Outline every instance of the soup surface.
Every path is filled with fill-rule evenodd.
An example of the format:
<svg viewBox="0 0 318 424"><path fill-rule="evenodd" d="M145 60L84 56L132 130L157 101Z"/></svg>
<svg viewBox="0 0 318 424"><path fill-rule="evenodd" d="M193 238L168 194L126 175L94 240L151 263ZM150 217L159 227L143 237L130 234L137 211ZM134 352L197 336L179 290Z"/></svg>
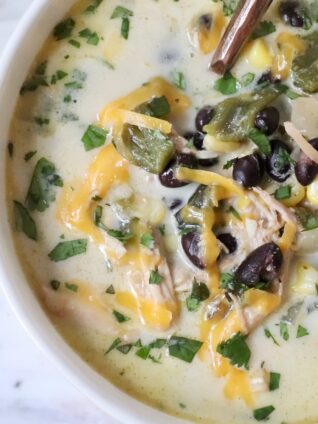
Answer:
<svg viewBox="0 0 318 424"><path fill-rule="evenodd" d="M166 412L195 422L217 424L239 424L267 420L277 424L318 423L317 397L318 389L318 273L316 257L318 230L318 111L316 93L318 89L317 60L318 56L317 1L275 1L244 47L234 68L223 77L212 72L208 65L235 8L235 1L187 0L88 0L79 2L54 29L30 71L21 90L11 127L7 166L7 198L16 249L34 291L57 329L74 349L102 375L133 396Z"/></svg>

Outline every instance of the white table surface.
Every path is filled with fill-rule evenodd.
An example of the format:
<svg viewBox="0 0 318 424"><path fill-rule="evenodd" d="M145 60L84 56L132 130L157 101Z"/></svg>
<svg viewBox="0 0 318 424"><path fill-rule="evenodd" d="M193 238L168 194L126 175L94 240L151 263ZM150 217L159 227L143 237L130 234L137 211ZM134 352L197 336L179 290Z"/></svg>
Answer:
<svg viewBox="0 0 318 424"><path fill-rule="evenodd" d="M72 386L58 371L53 365L38 349L28 337L0 293L0 424L121 424L116 420L112 419L99 409ZM5 43L15 27L19 19L33 0L0 0L0 55Z"/></svg>

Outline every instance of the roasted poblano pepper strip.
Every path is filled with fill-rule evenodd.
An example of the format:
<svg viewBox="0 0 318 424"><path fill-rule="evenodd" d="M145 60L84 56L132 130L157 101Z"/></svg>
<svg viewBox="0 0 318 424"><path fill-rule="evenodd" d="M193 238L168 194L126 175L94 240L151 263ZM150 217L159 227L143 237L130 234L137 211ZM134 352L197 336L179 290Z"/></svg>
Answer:
<svg viewBox="0 0 318 424"><path fill-rule="evenodd" d="M304 92L309 93L314 93L318 92L318 31L316 31L311 34L302 38L307 44L306 50L302 53L296 56L293 62L292 67L292 76L293 82L297 87L301 88Z"/></svg>
<svg viewBox="0 0 318 424"><path fill-rule="evenodd" d="M142 168L152 173L157 174L163 171L176 152L173 141L168 136L157 130L152 130L132 125L126 124L123 127L121 137L114 141L115 146L119 153L133 164ZM136 112L162 119L166 117L170 112L170 107L165 96L152 99L149 103L145 103L136 108Z"/></svg>
<svg viewBox="0 0 318 424"><path fill-rule="evenodd" d="M248 136L250 130L254 128L254 122L257 114L263 109L274 101L279 95L279 91L272 87L266 87L251 93L229 98L223 101L216 106L214 116L212 120L204 129L207 133L209 135L223 142L240 142L245 140Z"/></svg>
<svg viewBox="0 0 318 424"><path fill-rule="evenodd" d="M175 216L178 224L178 228L182 230L199 230L200 224L195 212L197 210L199 215L200 211L212 208L213 204L211 198L211 186L200 185L189 199L187 204L180 210L179 210Z"/></svg>

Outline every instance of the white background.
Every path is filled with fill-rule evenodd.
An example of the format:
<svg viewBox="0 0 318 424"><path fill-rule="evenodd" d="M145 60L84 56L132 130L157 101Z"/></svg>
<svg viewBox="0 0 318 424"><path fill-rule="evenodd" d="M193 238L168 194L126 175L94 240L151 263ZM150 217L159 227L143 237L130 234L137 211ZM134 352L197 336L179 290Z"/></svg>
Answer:
<svg viewBox="0 0 318 424"><path fill-rule="evenodd" d="M43 355L28 337L9 308L0 291L0 424L119 424L119 422L106 415L76 390L55 368ZM33 0L0 0L0 55L5 44L20 18Z"/></svg>

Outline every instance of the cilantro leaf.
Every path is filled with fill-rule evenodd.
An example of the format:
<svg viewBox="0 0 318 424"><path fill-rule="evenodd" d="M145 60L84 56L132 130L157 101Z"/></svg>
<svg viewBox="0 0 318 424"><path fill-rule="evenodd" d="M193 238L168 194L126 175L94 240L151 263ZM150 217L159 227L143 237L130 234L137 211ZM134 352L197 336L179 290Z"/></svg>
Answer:
<svg viewBox="0 0 318 424"><path fill-rule="evenodd" d="M201 347L203 343L201 341L190 339L184 337L172 336L168 342L169 351L169 355L177 358L186 362L191 363L197 353Z"/></svg>
<svg viewBox="0 0 318 424"><path fill-rule="evenodd" d="M276 31L276 27L274 23L270 21L261 21L256 28L252 34L251 38L254 39L260 38L270 34Z"/></svg>
<svg viewBox="0 0 318 424"><path fill-rule="evenodd" d="M191 294L187 297L186 301L187 309L191 312L197 311L200 305L200 303L204 301L209 298L210 294L209 290L206 284L202 282L197 282L195 278L193 282Z"/></svg>
<svg viewBox="0 0 318 424"><path fill-rule="evenodd" d="M300 325L299 325L297 329L297 333L296 338L299 338L309 335L309 334L308 330L304 327Z"/></svg>
<svg viewBox="0 0 318 424"><path fill-rule="evenodd" d="M156 270L152 270L150 273L149 280L149 284L151 284L160 285L163 280L163 278Z"/></svg>
<svg viewBox="0 0 318 424"><path fill-rule="evenodd" d="M23 231L26 236L31 239L35 241L37 240L37 230L35 222L31 216L29 212L20 202L16 201L14 201L14 210L15 226L18 231Z"/></svg>
<svg viewBox="0 0 318 424"><path fill-rule="evenodd" d="M171 79L173 84L179 89L184 91L185 89L186 91L186 81L184 73L177 70L174 70L171 74Z"/></svg>
<svg viewBox="0 0 318 424"><path fill-rule="evenodd" d="M259 130L255 128L249 132L248 136L258 147L261 152L265 155L270 155L271 151L271 147L270 142L267 136Z"/></svg>
<svg viewBox="0 0 318 424"><path fill-rule="evenodd" d="M269 390L272 391L277 390L279 388L280 384L280 380L281 374L274 372L270 372Z"/></svg>
<svg viewBox="0 0 318 424"><path fill-rule="evenodd" d="M71 257L85 253L86 253L87 247L87 240L85 239L76 239L78 240L73 240L69 241L61 242L48 254L49 258L54 262L57 262L65 260Z"/></svg>
<svg viewBox="0 0 318 424"><path fill-rule="evenodd" d="M222 77L215 81L214 88L216 91L220 92L225 95L229 95L237 93L239 86L238 80L229 72L228 72Z"/></svg>
<svg viewBox="0 0 318 424"><path fill-rule="evenodd" d="M76 23L74 19L70 18L66 19L55 26L53 33L54 36L57 41L70 37L74 28Z"/></svg>
<svg viewBox="0 0 318 424"><path fill-rule="evenodd" d="M220 343L217 347L217 352L223 356L229 359L231 364L240 367L244 366L248 370L248 365L251 354L250 350L246 342L246 336L242 336L240 332L224 342Z"/></svg>
<svg viewBox="0 0 318 424"><path fill-rule="evenodd" d="M102 128L98 127L94 125L89 125L84 134L81 140L82 141L84 145L85 151L89 151L96 148L100 147L105 144L106 139L108 134L108 132Z"/></svg>
<svg viewBox="0 0 318 424"><path fill-rule="evenodd" d="M279 326L280 330L280 334L282 338L286 341L288 341L289 337L289 335L288 328L286 323L282 321L281 320Z"/></svg>
<svg viewBox="0 0 318 424"><path fill-rule="evenodd" d="M144 233L140 238L140 243L145 247L149 249L153 249L154 247L154 240L153 236L149 233Z"/></svg>
<svg viewBox="0 0 318 424"><path fill-rule="evenodd" d="M262 421L267 419L269 416L275 409L271 404L270 406L268 406L260 408L254 410L253 413L254 418L258 421Z"/></svg>
<svg viewBox="0 0 318 424"><path fill-rule="evenodd" d="M122 323L126 322L130 320L130 318L115 310L113 310L113 315L117 321L118 323Z"/></svg>

